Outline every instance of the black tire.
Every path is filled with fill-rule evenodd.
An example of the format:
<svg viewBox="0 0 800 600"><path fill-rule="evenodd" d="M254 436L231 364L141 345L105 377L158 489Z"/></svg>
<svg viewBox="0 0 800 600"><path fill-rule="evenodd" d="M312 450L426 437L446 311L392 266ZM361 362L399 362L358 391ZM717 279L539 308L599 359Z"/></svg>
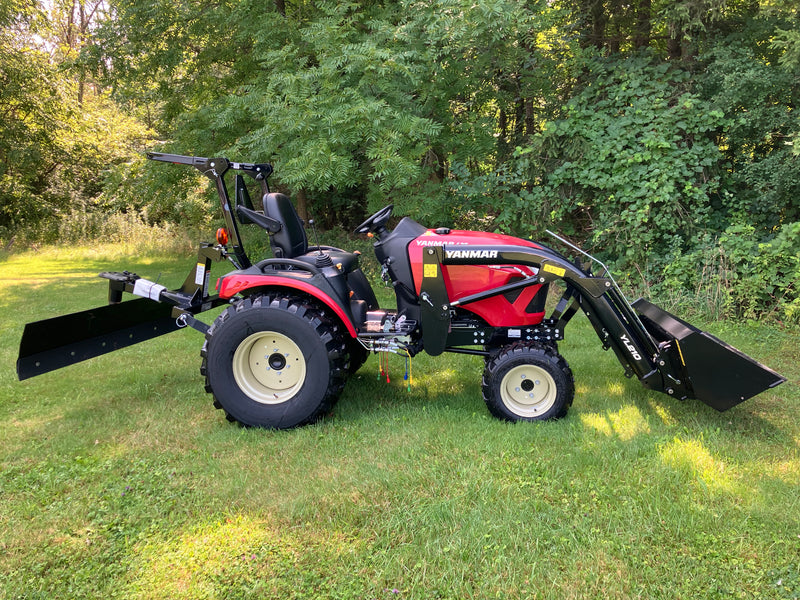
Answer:
<svg viewBox="0 0 800 600"><path fill-rule="evenodd" d="M369 352L356 340L354 340L350 343L349 356L349 363L348 374L355 374L366 362L369 356Z"/></svg>
<svg viewBox="0 0 800 600"><path fill-rule="evenodd" d="M320 307L304 298L260 295L246 298L227 308L214 322L206 335L201 372L206 378L206 390L214 395L214 406L224 410L228 419L247 426L275 429L287 429L315 422L332 408L344 386L348 370L348 355L341 327L326 315Z"/></svg>
<svg viewBox="0 0 800 600"><path fill-rule="evenodd" d="M563 357L553 347L537 344L515 343L505 347L487 361L483 376L482 387L483 398L490 412L497 418L509 421L532 421L557 419L565 416L574 398L574 380L571 370Z"/></svg>

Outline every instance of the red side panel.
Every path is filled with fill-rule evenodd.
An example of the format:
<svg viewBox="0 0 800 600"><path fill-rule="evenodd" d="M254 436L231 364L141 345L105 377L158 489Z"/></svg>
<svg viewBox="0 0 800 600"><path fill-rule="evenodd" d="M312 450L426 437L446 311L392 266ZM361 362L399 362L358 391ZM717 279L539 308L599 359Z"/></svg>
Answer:
<svg viewBox="0 0 800 600"><path fill-rule="evenodd" d="M526 266L449 265L441 267L451 302L472 294L500 287L519 279L535 275L536 271ZM536 243L502 234L454 230L447 234L437 234L433 229L409 243L408 250L417 294L420 294L422 279L422 252L425 247L445 245L449 249L467 249L471 246L524 246L540 248ZM545 312L527 312L528 307L542 286L535 284L525 288L519 293L506 296L502 295L463 305L462 308L476 314L492 326L502 327L535 325L542 322Z"/></svg>
<svg viewBox="0 0 800 600"><path fill-rule="evenodd" d="M228 275L220 278L217 283L217 290L221 298L228 299L249 289L270 287L275 288L287 288L301 291L317 299L337 315L353 338L357 337L357 332L349 316L337 302L314 285L299 278L303 275L290 278L266 275Z"/></svg>

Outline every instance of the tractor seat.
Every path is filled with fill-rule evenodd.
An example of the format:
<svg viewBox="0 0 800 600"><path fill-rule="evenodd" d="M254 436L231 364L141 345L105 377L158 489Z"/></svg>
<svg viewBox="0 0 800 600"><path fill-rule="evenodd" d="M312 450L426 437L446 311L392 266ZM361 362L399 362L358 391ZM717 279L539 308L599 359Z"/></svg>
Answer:
<svg viewBox="0 0 800 600"><path fill-rule="evenodd" d="M276 258L288 258L300 260L316 266L320 249L329 255L334 265L341 264L341 270L348 274L359 267L359 255L336 248L328 247L309 247L307 238L303 223L294 208L288 196L280 193L270 193L263 196L263 207L265 216L273 218L281 224L281 229L276 233L270 235L270 241L273 252Z"/></svg>

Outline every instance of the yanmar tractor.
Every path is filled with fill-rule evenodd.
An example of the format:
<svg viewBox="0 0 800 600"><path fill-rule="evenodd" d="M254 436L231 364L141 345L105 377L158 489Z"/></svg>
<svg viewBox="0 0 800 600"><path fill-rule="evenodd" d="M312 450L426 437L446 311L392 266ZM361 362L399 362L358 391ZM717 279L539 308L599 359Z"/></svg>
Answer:
<svg viewBox="0 0 800 600"><path fill-rule="evenodd" d="M473 354L485 358L481 392L491 414L515 422L564 417L574 397L573 374L556 346L570 320L579 310L587 316L605 349L612 349L629 377L636 376L645 387L681 399L696 398L722 412L786 379L719 340L641 298L630 305L603 264L559 237L553 236L601 270L599 276L543 244L500 234L426 227L405 216L390 230L391 205L379 210L356 229L357 234L373 234L375 253L384 279L394 287L396 308L382 309L359 264L359 254L324 246L310 246L303 224L286 195L269 192L270 165L232 162L226 159L151 153L149 159L192 166L216 183L226 227L218 232L217 243L200 244L197 263L179 290L173 290L128 272L100 274L109 281L108 305L25 325L17 366L18 378L25 379L189 326L204 334L201 370L216 407L224 410L228 419L249 426L283 429L309 424L330 411L345 386L348 376L360 368L371 351L412 357L423 351L434 357L446 352ZM256 224L269 234L274 257L253 263L244 250L238 224ZM209 290L210 263L228 259L236 269L217 280L215 294ZM260 182L263 212L254 210L242 174ZM549 283L561 280L565 291L550 314L545 313ZM229 305L209 326L195 316L221 304ZM237 170L234 203L230 200L223 176ZM124 291L140 298L122 302Z"/></svg>

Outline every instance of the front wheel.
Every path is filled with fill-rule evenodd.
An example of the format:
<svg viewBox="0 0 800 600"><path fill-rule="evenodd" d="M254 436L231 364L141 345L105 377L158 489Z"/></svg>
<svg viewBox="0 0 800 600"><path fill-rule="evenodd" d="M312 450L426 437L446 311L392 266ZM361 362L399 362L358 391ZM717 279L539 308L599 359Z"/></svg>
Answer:
<svg viewBox="0 0 800 600"><path fill-rule="evenodd" d="M482 387L483 398L489 410L495 417L510 421L529 421L555 419L565 416L574 396L574 382L572 372L564 359L555 349L544 345L516 343L502 349L497 355L487 361L483 376Z"/></svg>
<svg viewBox="0 0 800 600"><path fill-rule="evenodd" d="M225 310L209 329L202 354L203 360L201 371L206 377L206 389L214 395L215 406L224 410L229 420L249 426L277 429L287 429L313 422L332 408L345 383L348 356L340 326L326 316L320 308L305 299L294 297L273 297L264 295L246 298Z"/></svg>

